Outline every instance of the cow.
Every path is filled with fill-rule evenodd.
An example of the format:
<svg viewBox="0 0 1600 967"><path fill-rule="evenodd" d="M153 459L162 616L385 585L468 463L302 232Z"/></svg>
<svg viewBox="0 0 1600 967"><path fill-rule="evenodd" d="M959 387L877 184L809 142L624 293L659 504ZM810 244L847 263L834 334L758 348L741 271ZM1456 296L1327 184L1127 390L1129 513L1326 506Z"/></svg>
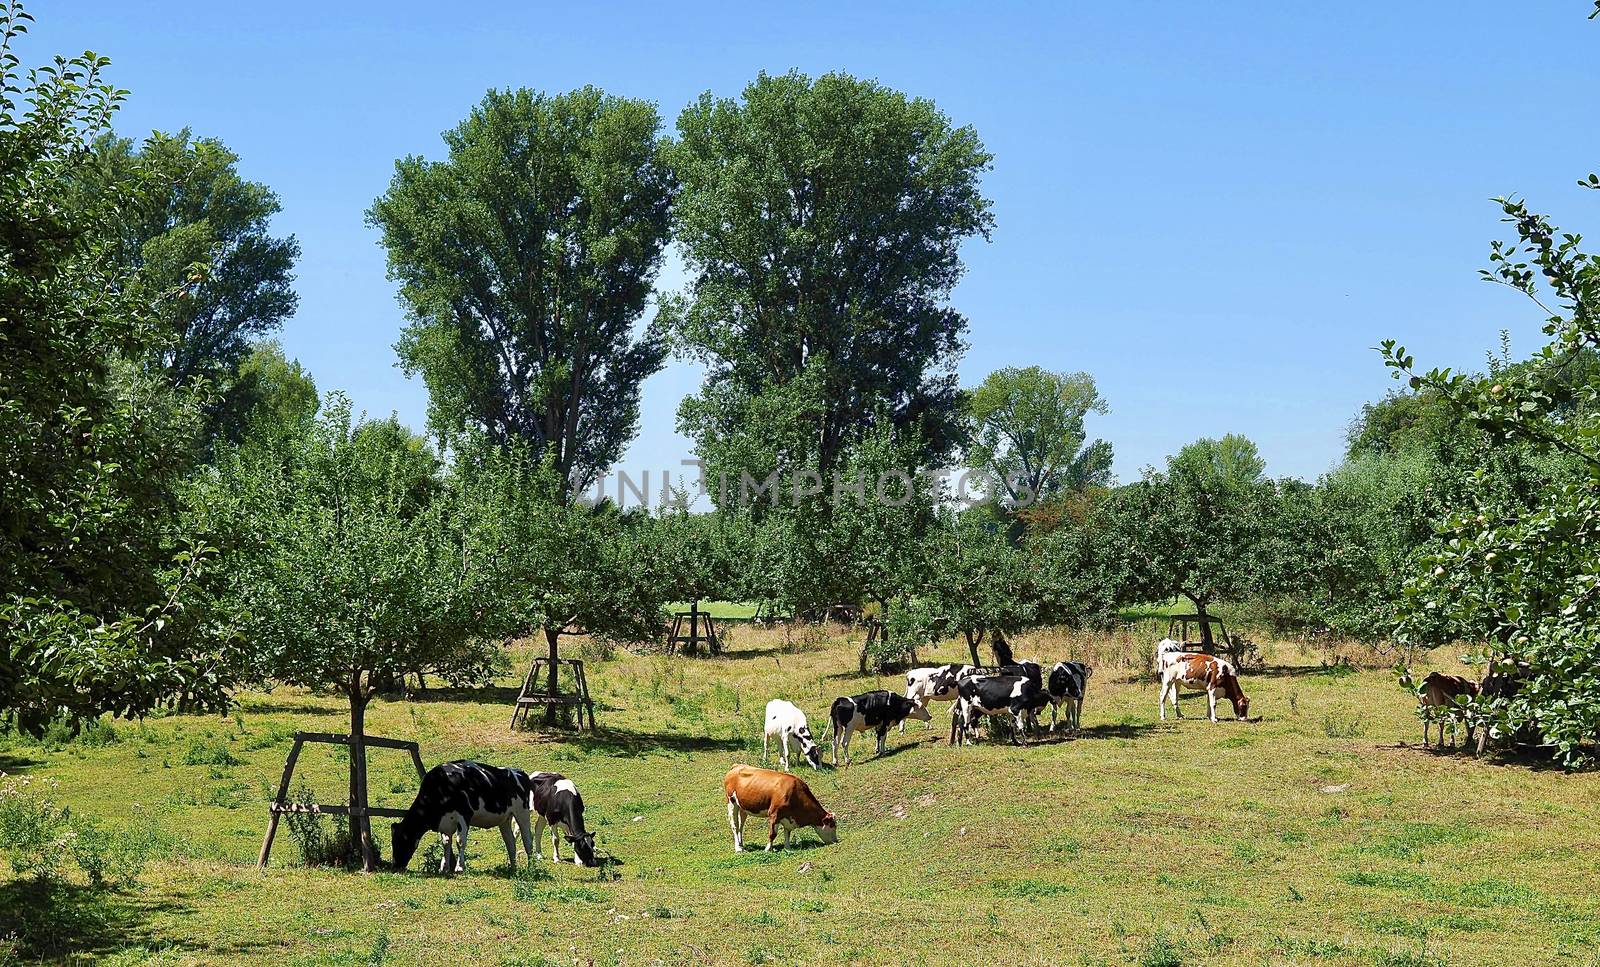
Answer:
<svg viewBox="0 0 1600 967"><path fill-rule="evenodd" d="M1182 717L1178 703L1179 687L1207 691L1209 720L1216 723L1216 695L1219 689L1231 701L1237 718L1242 721L1247 719L1250 701L1241 690L1236 671L1230 663L1215 656L1202 654L1184 654L1166 666L1162 674L1161 692L1157 702L1161 720L1165 721L1165 704L1169 694L1176 716Z"/></svg>
<svg viewBox="0 0 1600 967"><path fill-rule="evenodd" d="M1429 745L1430 724L1438 717L1437 744L1443 747L1445 721L1449 722L1453 747L1458 720L1460 716L1457 706L1457 697L1464 696L1469 699L1478 697L1480 684L1464 677L1431 672L1418 684L1412 680L1409 667L1402 672L1401 684L1413 688L1418 699L1418 710L1424 722L1424 748ZM1467 721L1467 746L1473 745L1474 725L1470 717Z"/></svg>
<svg viewBox="0 0 1600 967"><path fill-rule="evenodd" d="M763 762L768 758L768 741L776 736L779 744L779 759L781 768L786 772L789 768L790 738L798 742L802 756L815 770L820 770L820 749L811 734L804 712L792 703L781 699L774 699L767 704L765 726L763 737Z"/></svg>
<svg viewBox="0 0 1600 967"><path fill-rule="evenodd" d="M798 827L813 827L825 844L837 843L837 822L833 813L823 808L804 781L788 773L736 764L727 773L724 780L724 790L735 853L743 851L743 825L748 814L766 815L769 827L766 851L772 851L780 827L783 832L783 847L788 848L793 830Z"/></svg>
<svg viewBox="0 0 1600 967"><path fill-rule="evenodd" d="M1051 705L1052 720L1051 732L1055 732L1058 710L1062 705L1066 706L1067 727L1075 732L1081 728L1081 708L1086 691L1087 681L1092 674L1092 668L1081 662L1073 661L1063 661L1053 666L1047 683L1046 692Z"/></svg>
<svg viewBox="0 0 1600 967"><path fill-rule="evenodd" d="M888 730L909 717L924 721L931 721L931 714L926 708L917 706L911 699L883 690L875 690L851 697L839 697L833 703L830 710L834 766L839 764L839 752L842 745L848 763L850 759L849 747L850 739L855 732L875 731L877 738L877 754L883 754Z"/></svg>
<svg viewBox="0 0 1600 967"><path fill-rule="evenodd" d="M963 678L958 686L960 698L952 718L951 744L965 745L978 716L1010 715L1014 722L1013 742L1027 746L1026 731L1028 724L1049 700L1045 692L1027 677L1015 675L977 675Z"/></svg>
<svg viewBox="0 0 1600 967"><path fill-rule="evenodd" d="M907 685L906 697L914 702L918 707L926 709L931 701L954 701L957 697L955 684L958 677L972 670L972 666L959 664L948 664L939 666L914 669L906 674ZM902 720L898 729L903 733L906 723Z"/></svg>
<svg viewBox="0 0 1600 967"><path fill-rule="evenodd" d="M527 855L536 855L529 825L533 783L528 774L518 769L497 767L465 760L440 764L427 772L416 797L401 820L391 825L392 864L396 870L405 870L423 834L436 831L442 838L444 853L438 872L464 872L468 832L471 827L501 829L511 870L515 871L516 851L513 823L520 832ZM459 850L452 849L455 840L459 838Z"/></svg>
<svg viewBox="0 0 1600 967"><path fill-rule="evenodd" d="M1031 680L1035 686L1042 689L1044 685L1042 666L1035 661L1025 659L1001 665L998 669L998 674L1025 677Z"/></svg>
<svg viewBox="0 0 1600 967"><path fill-rule="evenodd" d="M595 835L585 829L583 800L575 785L568 778L556 773L537 772L531 774L532 810L537 817L534 838L534 855L539 857L545 827L549 825L551 837L552 862L561 863L559 852L560 834L564 832L573 849L573 864L587 867L596 866Z"/></svg>

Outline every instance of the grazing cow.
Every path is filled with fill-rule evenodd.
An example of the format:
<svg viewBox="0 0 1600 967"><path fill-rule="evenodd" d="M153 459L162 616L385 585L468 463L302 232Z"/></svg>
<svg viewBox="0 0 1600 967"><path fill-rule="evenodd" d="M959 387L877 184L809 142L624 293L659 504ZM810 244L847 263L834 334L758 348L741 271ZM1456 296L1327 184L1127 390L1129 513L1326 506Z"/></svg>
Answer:
<svg viewBox="0 0 1600 967"><path fill-rule="evenodd" d="M999 667L998 674L1003 675L1027 677L1037 687L1042 689L1044 686L1042 665L1034 661L1026 659L1006 664Z"/></svg>
<svg viewBox="0 0 1600 967"><path fill-rule="evenodd" d="M1165 705L1169 694L1176 715L1182 717L1178 702L1180 686L1195 690L1205 690L1207 694L1209 719L1216 723L1216 694L1220 690L1230 699L1238 720L1247 720L1250 701L1241 690L1235 669L1226 661L1211 655L1199 654L1186 654L1168 665L1162 674L1161 693L1158 700L1161 721L1165 721Z"/></svg>
<svg viewBox="0 0 1600 967"><path fill-rule="evenodd" d="M549 825L551 836L552 862L561 862L559 851L560 834L564 832L574 851L573 864L592 868L597 865L595 857L595 834L585 829L583 800L574 784L564 776L554 773L537 772L531 774L532 810L537 817L534 839L534 855L539 856L545 826Z"/></svg>
<svg viewBox="0 0 1600 967"><path fill-rule="evenodd" d="M725 776L724 789L735 852L743 852L743 825L748 814L767 815L769 827L767 851L772 851L780 827L783 832L783 847L789 847L791 833L798 827L814 827L825 844L837 843L837 823L833 814L822 807L805 782L796 776L787 773L735 764Z"/></svg>
<svg viewBox="0 0 1600 967"><path fill-rule="evenodd" d="M1428 674L1416 689L1424 724L1424 747L1429 744L1429 725L1435 718L1439 717L1436 741L1441 748L1444 743L1444 723L1449 722L1452 748L1454 747L1458 719L1457 697L1475 698L1479 694L1480 684L1464 677L1448 675L1435 671ZM1470 747L1474 741L1474 725L1469 719L1466 724L1466 742Z"/></svg>
<svg viewBox="0 0 1600 967"><path fill-rule="evenodd" d="M978 716L1010 715L1014 723L1013 742L1026 746L1026 731L1028 723L1048 701L1047 695L1029 678L1015 675L968 676L959 683L960 698L952 718L952 744L965 745Z"/></svg>
<svg viewBox="0 0 1600 967"><path fill-rule="evenodd" d="M883 690L876 690L855 696L837 698L829 711L833 746L833 764L837 767L841 745L846 755L846 762L850 761L849 744L853 733L874 730L877 737L877 753L881 755L884 751L886 736L890 728L910 717L925 721L931 720L931 715L926 708L917 706L911 699Z"/></svg>
<svg viewBox="0 0 1600 967"><path fill-rule="evenodd" d="M532 858L535 849L529 827L533 780L522 770L491 766L471 761L453 761L436 766L424 776L418 795L401 820L391 825L392 862L395 869L405 870L423 834L436 831L442 838L444 853L438 872L464 872L469 827L501 829L511 869L515 870L516 852L513 822L520 831L527 854ZM459 839L459 850L453 850L453 840Z"/></svg>
<svg viewBox="0 0 1600 967"><path fill-rule="evenodd" d="M786 772L789 768L790 738L798 742L803 757L815 769L820 770L820 749L811 734L804 712L792 703L781 699L774 699L767 704L765 729L763 736L763 761L768 757L768 741L774 737L778 738L780 767Z"/></svg>
<svg viewBox="0 0 1600 967"><path fill-rule="evenodd" d="M972 671L972 666L960 664L948 664L939 666L914 669L906 674L907 685L906 696L920 708L926 709L931 701L952 701L957 698L956 681L963 673ZM899 728L904 733L905 723L902 719Z"/></svg>
<svg viewBox="0 0 1600 967"><path fill-rule="evenodd" d="M1051 731L1055 732L1058 709L1064 704L1067 708L1066 716L1069 730L1078 731L1081 726L1081 708L1086 691L1087 681L1092 674L1092 669L1081 661L1057 662L1052 669L1046 689L1051 706L1052 718Z"/></svg>

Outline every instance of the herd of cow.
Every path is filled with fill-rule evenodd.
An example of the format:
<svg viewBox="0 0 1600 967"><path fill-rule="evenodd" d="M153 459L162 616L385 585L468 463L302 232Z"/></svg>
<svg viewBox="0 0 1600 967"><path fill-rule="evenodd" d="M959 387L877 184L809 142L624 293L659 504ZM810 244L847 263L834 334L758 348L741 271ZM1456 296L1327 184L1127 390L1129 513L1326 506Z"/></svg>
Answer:
<svg viewBox="0 0 1600 967"><path fill-rule="evenodd" d="M517 831L529 858L541 858L544 827L550 826L552 860L559 862L562 833L571 845L575 865L596 866L595 836L585 828L582 798L572 781L560 775L460 761L439 765L425 774L419 793L403 818L391 827L393 865L404 870L425 833L438 832L444 847L439 872L463 871L469 828L499 828L506 846L509 866L515 870ZM1049 705L1053 734L1061 717L1067 730L1076 734L1091 668L1078 661L1057 662L1046 677L1040 664L1023 659L988 668L956 664L914 669L907 674L905 695L879 690L835 699L828 713L835 767L842 751L848 765L853 734L874 731L880 755L891 727L904 731L906 720L932 721L931 702L952 702L950 744L964 747L979 721L993 717L1009 719L1012 742L1026 746L1028 733L1040 731L1039 715ZM821 750L800 707L778 698L767 704L762 759L769 757L771 740L777 739L780 771L735 764L724 777L724 795L736 853L744 849L743 826L749 814L768 818L767 851L773 849L781 832L784 847L796 829L809 826L828 844L837 841L837 820L819 802L804 781L788 772L792 744L813 769L821 769ZM1218 692L1230 701L1239 720L1246 719L1249 706L1232 665L1212 655L1187 653L1180 643L1167 638L1158 644L1155 657L1161 683L1158 704L1163 721L1169 697L1176 712L1180 688L1207 692L1209 719L1215 723Z"/></svg>

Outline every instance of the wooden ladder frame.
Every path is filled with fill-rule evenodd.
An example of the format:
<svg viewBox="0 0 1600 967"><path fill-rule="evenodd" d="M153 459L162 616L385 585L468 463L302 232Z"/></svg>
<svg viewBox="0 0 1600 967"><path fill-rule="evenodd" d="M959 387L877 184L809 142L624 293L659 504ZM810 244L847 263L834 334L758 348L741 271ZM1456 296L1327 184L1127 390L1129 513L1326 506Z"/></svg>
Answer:
<svg viewBox="0 0 1600 967"><path fill-rule="evenodd" d="M593 703L588 689L583 660L576 659L556 659L558 682L561 665L571 665L576 687L576 692L565 693L559 692L552 696L540 686L540 671L546 671L551 658L537 656L532 661L513 709L509 726L514 731L521 724L527 726L531 709L536 706L546 706L551 704L572 706L577 710L576 723L579 731L583 731L585 714L588 719L588 727L592 732L596 727Z"/></svg>
<svg viewBox="0 0 1600 967"><path fill-rule="evenodd" d="M722 654L722 645L711 614L700 610L697 602L692 602L690 611L675 612L672 630L667 639L666 650L669 655L678 649L685 655L699 654L699 644L706 643L708 654L714 656ZM683 634L683 624L686 617L689 622L689 634ZM704 633L700 633L703 622Z"/></svg>
<svg viewBox="0 0 1600 967"><path fill-rule="evenodd" d="M307 742L351 746L351 755L361 755L361 769L364 775L366 762L365 751L368 746L409 751L420 781L426 772L417 742L365 735L358 744L349 735L327 733L295 732L293 745L288 756L275 799L269 806L270 819L258 859L258 868L266 868L281 816L286 813L310 813L336 815L400 818L406 814L406 810L383 807L368 807L363 811L348 804L305 804L288 802L287 796L294 769L303 746Z"/></svg>

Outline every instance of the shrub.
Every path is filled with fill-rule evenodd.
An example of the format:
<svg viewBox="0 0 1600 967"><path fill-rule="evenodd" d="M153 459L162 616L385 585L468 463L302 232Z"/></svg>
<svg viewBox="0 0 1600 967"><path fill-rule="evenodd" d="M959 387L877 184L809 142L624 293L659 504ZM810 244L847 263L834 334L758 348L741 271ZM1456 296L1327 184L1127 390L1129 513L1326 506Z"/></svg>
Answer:
<svg viewBox="0 0 1600 967"><path fill-rule="evenodd" d="M326 815L318 812L289 812L284 814L284 823L301 856L303 864L308 867L342 866L353 867L358 863L357 846L345 816L332 816L331 831ZM290 803L303 806L314 804L318 801L310 789L302 785L290 797ZM375 839L374 848L378 845Z"/></svg>
<svg viewBox="0 0 1600 967"><path fill-rule="evenodd" d="M209 734L191 740L184 757L184 763L188 765L208 765L230 767L241 763L224 740Z"/></svg>
<svg viewBox="0 0 1600 967"><path fill-rule="evenodd" d="M67 859L72 855L73 835L67 810L57 806L50 797L55 787L54 783L35 783L26 777L17 778L0 776L0 850L18 875L44 880L58 878Z"/></svg>

